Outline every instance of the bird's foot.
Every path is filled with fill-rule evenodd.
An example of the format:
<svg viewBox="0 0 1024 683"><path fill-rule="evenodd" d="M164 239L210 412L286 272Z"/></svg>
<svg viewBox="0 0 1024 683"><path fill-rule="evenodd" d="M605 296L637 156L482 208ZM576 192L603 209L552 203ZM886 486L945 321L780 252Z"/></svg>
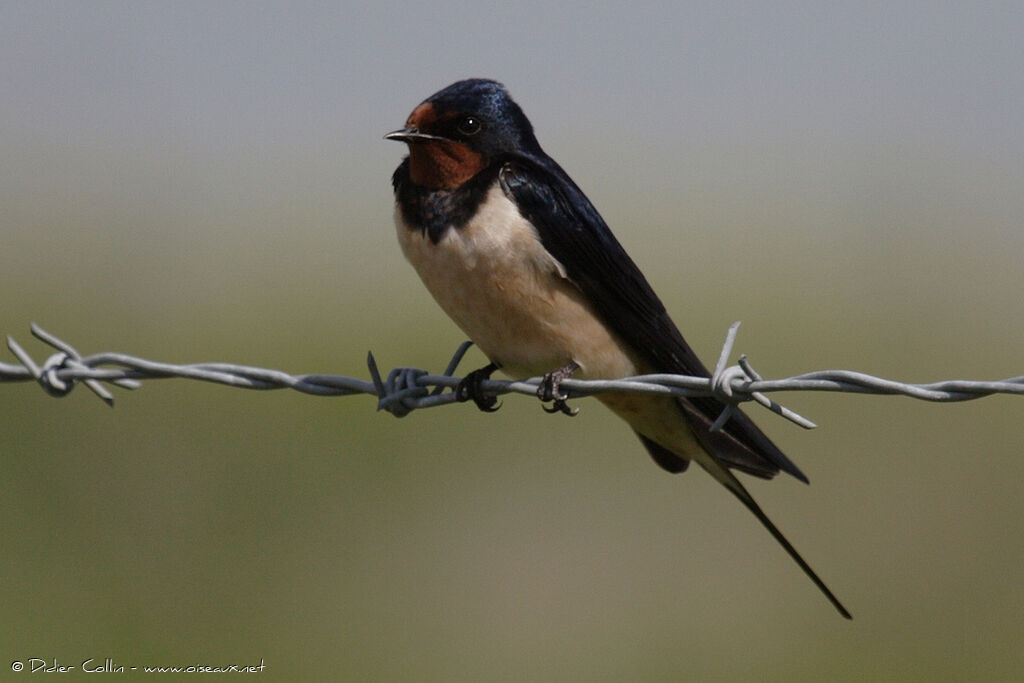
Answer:
<svg viewBox="0 0 1024 683"><path fill-rule="evenodd" d="M491 363L486 366L473 371L461 380L455 389L455 396L457 401L462 402L472 400L482 412L496 412L500 406L496 397L483 394L482 382L489 379L491 375L498 367L495 363Z"/></svg>
<svg viewBox="0 0 1024 683"><path fill-rule="evenodd" d="M545 374L536 393L541 401L554 401L550 408L543 406L544 410L550 414L559 413L574 417L579 412L579 408L570 408L566 402L568 397L560 391L561 382L567 378L580 367L575 361L570 361L567 365Z"/></svg>

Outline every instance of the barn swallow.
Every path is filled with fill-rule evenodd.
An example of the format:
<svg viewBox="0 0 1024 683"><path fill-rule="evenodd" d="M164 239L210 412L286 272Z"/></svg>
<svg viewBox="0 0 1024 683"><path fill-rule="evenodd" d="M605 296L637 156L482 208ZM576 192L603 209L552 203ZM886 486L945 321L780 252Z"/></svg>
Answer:
<svg viewBox="0 0 1024 683"><path fill-rule="evenodd" d="M651 373L671 373L707 377L711 375L684 339L642 273L621 246L593 205L561 167L543 151L527 118L502 85L489 79L460 80L428 98L413 110L404 127L384 136L407 144L409 152L393 175L398 239L403 251L436 301L491 361L489 365L469 374L456 391L459 400L473 399L482 410L494 410L495 399L480 396L479 383L497 369L515 378L543 376L540 398L554 401L553 410L569 412L558 384L567 377L612 379ZM806 483L808 478L740 411L736 411L721 430L709 431L725 404L711 397L684 398L605 392L596 397L631 426L657 465L672 473L683 472L693 460L736 496L757 518L846 619L851 615L751 497L731 470L769 479L782 470Z"/></svg>

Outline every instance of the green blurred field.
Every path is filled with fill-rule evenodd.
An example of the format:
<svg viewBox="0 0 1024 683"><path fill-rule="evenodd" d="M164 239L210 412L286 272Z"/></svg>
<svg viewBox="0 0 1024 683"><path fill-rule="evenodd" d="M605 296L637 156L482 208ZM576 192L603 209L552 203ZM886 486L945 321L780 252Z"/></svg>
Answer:
<svg viewBox="0 0 1024 683"><path fill-rule="evenodd" d="M942 407L903 399L804 394L784 398L823 426L810 434L768 417L759 418L814 481L810 489L788 480L750 485L759 499L856 614L845 624L746 513L699 471L673 479L653 466L622 424L589 400L576 420L547 417L532 401L509 397L502 412L487 417L466 406L415 414L401 421L376 412L370 398L320 399L165 380L119 396L112 411L81 390L58 402L29 385L7 385L2 392L5 648L9 656L73 659L87 654L146 664L264 659L272 673L297 681L337 672L347 679L597 679L744 676L753 665L766 677L846 680L1008 676L1020 663L1020 519L1019 404L1010 397ZM227 210L193 206L197 222L177 225L173 207L151 213L149 198L93 200L90 212L71 202L13 205L24 222L3 228L19 245L3 270L7 330L28 346L27 323L34 319L88 352L111 349L169 361L227 360L290 370L367 376L362 359L371 348L383 364L440 369L461 337L427 298L393 245L387 186L368 199L339 195L319 212L256 203ZM608 215L629 212L631 229L620 231L701 353L710 358L730 321L744 319L739 346L767 376L837 366L911 380L994 378L1021 372L1013 342L1023 331L1012 261L999 234L964 241L956 232L972 220L972 207L900 205L878 211L871 226L843 216L859 207L817 205L811 217L840 216L825 240L797 196L769 208L686 197L700 223L673 224L671 199L646 213L616 206L614 196L596 199ZM381 163L396 161L396 149L380 144Z"/></svg>

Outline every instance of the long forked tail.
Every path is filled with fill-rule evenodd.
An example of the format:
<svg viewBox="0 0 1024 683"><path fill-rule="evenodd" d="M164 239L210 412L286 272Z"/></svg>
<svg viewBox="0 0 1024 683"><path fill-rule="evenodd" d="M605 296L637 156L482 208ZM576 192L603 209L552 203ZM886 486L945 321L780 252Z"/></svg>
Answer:
<svg viewBox="0 0 1024 683"><path fill-rule="evenodd" d="M750 510L833 605L844 618L852 620L852 616L849 612L775 525L767 516L756 502L739 481L727 468L716 461L713 457L698 459L703 468L730 491Z"/></svg>

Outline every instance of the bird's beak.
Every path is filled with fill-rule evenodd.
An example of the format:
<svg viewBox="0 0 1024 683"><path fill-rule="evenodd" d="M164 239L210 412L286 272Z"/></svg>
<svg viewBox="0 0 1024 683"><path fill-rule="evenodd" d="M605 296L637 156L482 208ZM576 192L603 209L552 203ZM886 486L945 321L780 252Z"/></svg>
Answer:
<svg viewBox="0 0 1024 683"><path fill-rule="evenodd" d="M421 143L432 141L445 140L442 137L424 133L415 128L408 127L388 133L384 137L384 139L393 140L408 143L408 144Z"/></svg>

